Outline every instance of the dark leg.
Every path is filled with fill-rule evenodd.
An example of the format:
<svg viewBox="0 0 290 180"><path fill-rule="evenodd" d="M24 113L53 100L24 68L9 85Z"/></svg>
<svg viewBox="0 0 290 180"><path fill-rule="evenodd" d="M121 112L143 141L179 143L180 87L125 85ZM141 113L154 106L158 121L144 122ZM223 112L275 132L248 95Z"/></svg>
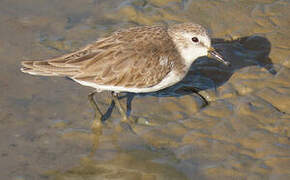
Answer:
<svg viewBox="0 0 290 180"><path fill-rule="evenodd" d="M103 115L100 109L94 99L94 96L96 92L94 92L88 95L88 99L92 107L94 108L95 112L94 116L94 120L92 124L92 129L95 129L100 127L102 123L102 119Z"/></svg>
<svg viewBox="0 0 290 180"><path fill-rule="evenodd" d="M123 121L127 122L129 119L127 116L126 112L122 106L120 102L118 97L118 93L116 93L112 92L112 97L114 101L116 106L117 106L118 109L123 118Z"/></svg>
<svg viewBox="0 0 290 180"><path fill-rule="evenodd" d="M206 98L199 93L200 90L196 88L190 88L190 91L199 96L199 98L203 101L203 105L200 107L203 108L209 105L209 103Z"/></svg>
<svg viewBox="0 0 290 180"><path fill-rule="evenodd" d="M112 97L115 103L115 104L123 118L123 119L119 125L120 125L119 127L123 130L124 130L131 133L136 134L132 128L130 124L130 123L134 122L131 118L127 116L126 112L122 106L120 102L118 97L118 93L116 93L112 92Z"/></svg>
<svg viewBox="0 0 290 180"><path fill-rule="evenodd" d="M202 95L197 92L194 94L196 94L200 97L203 102L202 108L203 108L209 105L209 103L206 99L206 98L202 96Z"/></svg>
<svg viewBox="0 0 290 180"><path fill-rule="evenodd" d="M111 115L113 111L113 110L115 107L115 103L113 99L111 99L111 103L109 107L105 113L104 114L102 118L102 122L106 121Z"/></svg>
<svg viewBox="0 0 290 180"><path fill-rule="evenodd" d="M128 117L130 116L132 107L131 108L132 104L132 101L134 97L134 94L127 94L127 113L126 113Z"/></svg>

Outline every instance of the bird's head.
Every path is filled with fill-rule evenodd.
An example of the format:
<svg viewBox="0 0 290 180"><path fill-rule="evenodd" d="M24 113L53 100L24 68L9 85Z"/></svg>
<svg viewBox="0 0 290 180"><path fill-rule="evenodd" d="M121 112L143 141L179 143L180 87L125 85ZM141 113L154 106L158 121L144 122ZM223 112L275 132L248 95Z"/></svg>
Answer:
<svg viewBox="0 0 290 180"><path fill-rule="evenodd" d="M207 56L212 57L226 65L229 65L229 62L224 60L222 56L211 46L211 42L210 38L206 29L201 26L197 24L191 23L185 23L181 24L176 24L169 27L168 32L173 41L184 60L185 60L186 64L192 64L198 57Z"/></svg>

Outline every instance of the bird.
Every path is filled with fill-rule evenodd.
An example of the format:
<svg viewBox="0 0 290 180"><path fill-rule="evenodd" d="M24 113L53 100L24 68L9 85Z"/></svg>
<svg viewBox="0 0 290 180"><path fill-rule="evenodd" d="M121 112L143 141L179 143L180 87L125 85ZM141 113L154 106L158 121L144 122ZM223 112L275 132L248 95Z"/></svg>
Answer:
<svg viewBox="0 0 290 180"><path fill-rule="evenodd" d="M92 87L96 90L88 96L90 102L95 109L95 118L94 122L95 126L99 126L103 115L94 98L95 93L106 91L112 92L112 99L115 103L125 122L129 119L119 101L119 94L124 92L135 93L147 93L161 90L173 85L182 80L186 75L189 70L192 63L200 57L205 56L211 57L228 66L229 62L224 59L212 46L210 37L208 32L205 28L198 24L189 22L185 23L166 25L140 26L123 29L116 31L109 35L103 37L74 52L57 57L44 60L37 60L21 61L22 66L21 71L30 75L51 76L60 76L67 77L84 86Z"/></svg>

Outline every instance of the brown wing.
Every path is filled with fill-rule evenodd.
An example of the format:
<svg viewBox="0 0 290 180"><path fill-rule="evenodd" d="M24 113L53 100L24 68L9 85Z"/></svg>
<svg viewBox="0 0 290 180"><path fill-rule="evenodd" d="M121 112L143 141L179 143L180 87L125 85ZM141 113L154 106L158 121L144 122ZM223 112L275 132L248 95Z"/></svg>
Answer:
<svg viewBox="0 0 290 180"><path fill-rule="evenodd" d="M173 62L178 55L173 44L166 31L163 27L143 27L141 28L132 28L126 31L118 32L105 41L103 45L99 44L93 48L99 51L101 46L105 47L102 52L97 55L92 61L84 66L80 71L80 73L73 77L74 79L94 83L98 85L108 85L126 87L150 87L157 84L170 72Z"/></svg>
<svg viewBox="0 0 290 180"><path fill-rule="evenodd" d="M23 66L31 70L43 72L43 76L50 73L54 75L65 75L77 80L90 82L99 85L108 85L126 87L150 87L159 83L169 72L175 59L179 58L173 43L169 37L164 27L155 26L157 27L143 27L131 28L127 30L119 31L108 37L100 40L90 45L79 51L58 58L45 61L34 61L24 62Z"/></svg>

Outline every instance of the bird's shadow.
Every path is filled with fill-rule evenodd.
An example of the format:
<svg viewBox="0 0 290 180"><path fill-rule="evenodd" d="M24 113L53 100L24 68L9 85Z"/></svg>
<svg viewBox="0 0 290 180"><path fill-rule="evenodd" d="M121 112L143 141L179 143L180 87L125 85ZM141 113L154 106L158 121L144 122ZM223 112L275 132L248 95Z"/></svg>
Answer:
<svg viewBox="0 0 290 180"><path fill-rule="evenodd" d="M202 57L195 60L185 78L180 82L170 87L156 92L148 93L127 93L119 98L127 98L127 115L130 115L132 107L132 101L135 96L144 96L167 97L177 97L196 93L204 102L204 106L208 105L207 100L199 94L199 91L210 89L215 89L228 81L235 71L248 66L259 66L266 69L270 73L274 75L277 73L269 56L271 48L271 44L265 37L259 36L248 36L233 40L213 39L213 45L216 50L220 52L225 59L231 63L230 67L207 57ZM115 105L114 101L112 101L110 106L104 115L102 120L104 121L110 117Z"/></svg>

